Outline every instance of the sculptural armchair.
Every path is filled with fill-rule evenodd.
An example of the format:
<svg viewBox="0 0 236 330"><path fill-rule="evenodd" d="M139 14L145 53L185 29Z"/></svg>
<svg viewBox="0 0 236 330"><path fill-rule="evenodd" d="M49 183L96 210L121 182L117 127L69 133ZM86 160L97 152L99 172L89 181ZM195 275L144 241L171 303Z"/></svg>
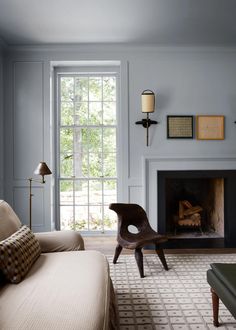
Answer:
<svg viewBox="0 0 236 330"><path fill-rule="evenodd" d="M155 244L155 250L165 270L169 270L167 264L163 250L160 244L168 240L164 235L160 235L152 229L149 223L146 213L142 207L136 204L113 203L108 207L117 213L118 217L118 225L117 240L118 244L116 248L113 263L116 263L121 252L123 248L135 250L135 257L141 278L145 277L144 276L143 258L142 249L145 246L149 244ZM137 228L137 233L132 232L129 230L129 226L133 226Z"/></svg>

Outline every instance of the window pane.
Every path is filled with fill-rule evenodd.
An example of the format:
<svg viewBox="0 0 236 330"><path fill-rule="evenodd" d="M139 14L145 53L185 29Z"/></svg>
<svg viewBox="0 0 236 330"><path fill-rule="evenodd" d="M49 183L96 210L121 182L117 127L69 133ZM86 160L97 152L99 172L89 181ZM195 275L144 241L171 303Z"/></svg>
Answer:
<svg viewBox="0 0 236 330"><path fill-rule="evenodd" d="M102 79L99 77L89 78L89 101L101 101L102 99Z"/></svg>
<svg viewBox="0 0 236 330"><path fill-rule="evenodd" d="M88 129L88 145L90 152L96 152L102 148L102 129L98 128L92 128Z"/></svg>
<svg viewBox="0 0 236 330"><path fill-rule="evenodd" d="M86 149L86 151L88 150L89 140L89 133L87 128L81 128L81 149L83 153Z"/></svg>
<svg viewBox="0 0 236 330"><path fill-rule="evenodd" d="M62 102L61 105L61 125L73 125L73 116L74 106L72 102Z"/></svg>
<svg viewBox="0 0 236 330"><path fill-rule="evenodd" d="M103 140L104 152L111 152L116 150L116 129L114 128L104 128L103 133Z"/></svg>
<svg viewBox="0 0 236 330"><path fill-rule="evenodd" d="M104 162L103 168L104 170L104 177L116 177L116 154L114 153L108 153L104 154L103 162Z"/></svg>
<svg viewBox="0 0 236 330"><path fill-rule="evenodd" d="M114 102L105 102L103 105L103 124L106 125L115 125L116 123L116 103Z"/></svg>
<svg viewBox="0 0 236 330"><path fill-rule="evenodd" d="M103 77L103 97L104 101L115 101L116 99L116 78L114 77Z"/></svg>
<svg viewBox="0 0 236 330"><path fill-rule="evenodd" d="M61 81L60 79L61 85L61 101L73 101L74 99L74 78L72 77L61 77Z"/></svg>
<svg viewBox="0 0 236 330"><path fill-rule="evenodd" d="M78 125L87 125L88 121L88 102L82 102L78 103L79 102L75 103L75 124Z"/></svg>
<svg viewBox="0 0 236 330"><path fill-rule="evenodd" d="M88 78L86 77L76 77L75 80L75 101L77 102L88 101Z"/></svg>
<svg viewBox="0 0 236 330"><path fill-rule="evenodd" d="M102 175L102 157L101 153L89 153L89 177L101 177Z"/></svg>
<svg viewBox="0 0 236 330"><path fill-rule="evenodd" d="M69 230L73 228L73 221L74 215L73 210L73 206L61 206L60 209L61 227L62 230Z"/></svg>
<svg viewBox="0 0 236 330"><path fill-rule="evenodd" d="M60 173L61 177L72 177L73 175L73 154L61 154L60 161Z"/></svg>
<svg viewBox="0 0 236 330"><path fill-rule="evenodd" d="M77 230L88 230L88 207L86 206L75 206L75 220L74 229Z"/></svg>
<svg viewBox="0 0 236 330"><path fill-rule="evenodd" d="M79 181L76 180L75 183L75 204L78 205L84 205L88 204L88 181L83 180Z"/></svg>
<svg viewBox="0 0 236 330"><path fill-rule="evenodd" d="M81 154L82 160L82 177L87 177L89 176L89 172L88 157L88 153L83 153Z"/></svg>
<svg viewBox="0 0 236 330"><path fill-rule="evenodd" d="M63 205L72 205L73 203L73 181L69 180L64 180L60 182L60 204Z"/></svg>
<svg viewBox="0 0 236 330"><path fill-rule="evenodd" d="M117 230L117 216L115 212L109 209L109 205L104 205L104 230Z"/></svg>
<svg viewBox="0 0 236 330"><path fill-rule="evenodd" d="M102 230L102 206L90 206L89 209L89 219L90 229L93 230Z"/></svg>
<svg viewBox="0 0 236 330"><path fill-rule="evenodd" d="M73 149L73 129L66 128L62 128L60 131L60 149L61 153L65 153L68 152L72 153Z"/></svg>
<svg viewBox="0 0 236 330"><path fill-rule="evenodd" d="M92 125L98 125L102 124L102 103L100 102L90 102L89 111L89 124Z"/></svg>
<svg viewBox="0 0 236 330"><path fill-rule="evenodd" d="M89 204L102 204L102 182L99 180L90 180L89 183Z"/></svg>
<svg viewBox="0 0 236 330"><path fill-rule="evenodd" d="M105 181L104 182L104 204L116 203L117 201L117 185L116 180L107 180Z"/></svg>

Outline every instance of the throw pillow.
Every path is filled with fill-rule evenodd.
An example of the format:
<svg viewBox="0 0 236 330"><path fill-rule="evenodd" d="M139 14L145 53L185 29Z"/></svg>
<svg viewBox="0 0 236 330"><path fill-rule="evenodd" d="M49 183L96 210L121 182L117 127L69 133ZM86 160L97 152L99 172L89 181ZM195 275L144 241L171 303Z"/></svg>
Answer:
<svg viewBox="0 0 236 330"><path fill-rule="evenodd" d="M30 269L33 264L39 256L41 252L40 246L38 241L32 231L28 227L24 225L16 232L9 237L4 240L0 242L0 268L5 276L10 282L15 283L19 283L27 273Z"/></svg>

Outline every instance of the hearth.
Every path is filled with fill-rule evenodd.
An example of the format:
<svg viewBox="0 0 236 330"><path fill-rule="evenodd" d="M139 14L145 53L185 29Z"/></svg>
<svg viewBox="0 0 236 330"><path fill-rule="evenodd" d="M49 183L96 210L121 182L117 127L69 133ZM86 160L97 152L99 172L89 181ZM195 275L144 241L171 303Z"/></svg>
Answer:
<svg viewBox="0 0 236 330"><path fill-rule="evenodd" d="M184 170L174 171L157 171L158 183L158 233L167 235L170 239L166 247L182 248L234 247L236 247L236 170L192 170L188 171Z"/></svg>

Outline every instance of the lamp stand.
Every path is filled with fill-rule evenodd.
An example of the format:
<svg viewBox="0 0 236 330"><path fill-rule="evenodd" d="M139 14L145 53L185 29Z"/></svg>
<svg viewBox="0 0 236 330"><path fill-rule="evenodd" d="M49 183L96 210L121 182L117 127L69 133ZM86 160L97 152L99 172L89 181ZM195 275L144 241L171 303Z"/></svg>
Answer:
<svg viewBox="0 0 236 330"><path fill-rule="evenodd" d="M27 179L29 180L29 228L32 229L32 196L33 198L32 189L32 178Z"/></svg>
<svg viewBox="0 0 236 330"><path fill-rule="evenodd" d="M29 182L29 228L32 229L32 197L34 196L32 192L32 182L35 182L43 184L46 182L44 179L43 175L42 177L42 181L33 179L34 178L28 178Z"/></svg>

